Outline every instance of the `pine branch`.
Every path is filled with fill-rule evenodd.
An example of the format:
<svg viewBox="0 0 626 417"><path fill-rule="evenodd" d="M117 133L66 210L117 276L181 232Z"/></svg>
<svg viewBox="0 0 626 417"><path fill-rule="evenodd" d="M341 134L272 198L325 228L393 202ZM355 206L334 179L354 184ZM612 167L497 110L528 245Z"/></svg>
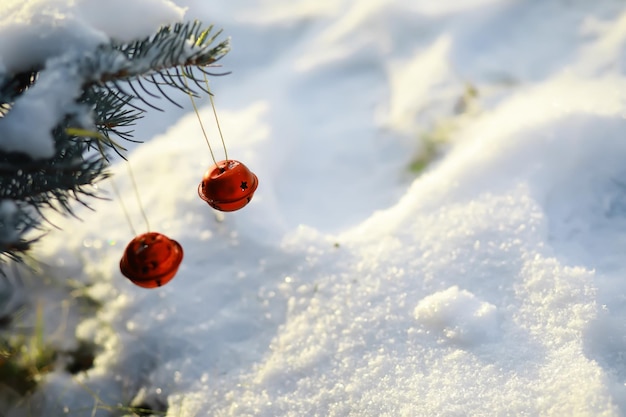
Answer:
<svg viewBox="0 0 626 417"><path fill-rule="evenodd" d="M214 45L222 30L212 33L213 25L205 29L199 21L163 27L153 36L128 44L112 44L102 47L97 55L99 59L97 63L89 63L90 71L98 76L86 83L84 96L80 100L94 106L95 124L99 132L110 141L110 134L132 142L132 130L127 129L146 111L146 107L162 111L153 101L163 98L175 105L182 108L171 96L166 93L164 87L173 88L185 94L191 94L198 97L200 93L190 88L185 78L191 81L205 94L209 93L204 86L204 79L200 80L193 76L192 68L213 76L226 74L211 73L206 70L226 55L230 48L228 38Z"/></svg>
<svg viewBox="0 0 626 417"><path fill-rule="evenodd" d="M37 78L38 70L30 70L10 76L7 74L0 74L0 103L11 103L14 99L25 91L34 84Z"/></svg>
<svg viewBox="0 0 626 417"><path fill-rule="evenodd" d="M21 204L11 200L0 201L0 253L6 258L16 261L20 261L22 253L29 249L31 244L38 238L27 240L21 237L32 229L36 227L37 223L29 213L29 210ZM4 274L0 267L0 275ZM4 259L0 258L0 261Z"/></svg>
<svg viewBox="0 0 626 417"><path fill-rule="evenodd" d="M200 22L195 22L164 27L151 37L126 45L111 44L111 48L122 52L133 65L118 70L113 73L103 73L101 81L119 80L166 70L177 67L184 66L202 67L212 65L224 56L229 51L229 41L225 40L213 47L210 47L222 31L218 31L211 36L209 36L214 27L203 28Z"/></svg>
<svg viewBox="0 0 626 417"><path fill-rule="evenodd" d="M229 50L229 40L227 39L211 47L221 33L221 30L211 34L213 26L204 29L199 21L185 24L177 24L171 27L164 27L154 36L126 45L110 44L111 51L120 51L126 58L127 65L113 71L101 73L100 84L121 94L130 100L137 99L149 107L161 110L146 99L143 95L158 99L161 95L178 106L178 104L161 89L162 84L175 88L186 94L199 95L196 91L189 88L185 82L181 68L185 68L185 75L201 90L208 93L203 85L204 81L199 80L192 76L191 68L196 68L211 75L226 75L209 73L206 69L224 57ZM150 91L142 81L155 87L157 91Z"/></svg>
<svg viewBox="0 0 626 417"><path fill-rule="evenodd" d="M213 32L213 27L204 28L197 22L163 27L155 35L127 44L112 43L78 55L69 53L18 74L0 73L0 142L3 134L2 123L28 91L36 88L40 96L50 84L40 87L38 81L40 77L68 73L67 77L75 77L78 84L68 84L80 91L71 104L60 113L61 117L51 133L54 144L54 156L37 160L25 153L0 149L0 265L3 257L18 259L34 240L26 240L23 236L34 229L45 230L41 222L55 226L46 219L45 211L50 209L65 214L74 215L73 203L77 202L88 207L88 199L99 197L92 186L107 177L111 150L123 158L124 149L112 136L135 142L132 127L148 108L161 109L153 103L162 98L180 107L167 91L172 89L195 96L208 93L203 85L205 81L194 77L192 68L209 75L223 75L207 71L229 51L229 39L217 42L221 31ZM37 123L37 114L32 114L33 123Z"/></svg>

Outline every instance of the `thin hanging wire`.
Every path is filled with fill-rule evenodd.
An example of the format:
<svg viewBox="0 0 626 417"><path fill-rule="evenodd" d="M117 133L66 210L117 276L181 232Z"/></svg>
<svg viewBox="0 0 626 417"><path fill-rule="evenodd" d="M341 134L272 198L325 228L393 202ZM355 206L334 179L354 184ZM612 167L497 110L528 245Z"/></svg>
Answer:
<svg viewBox="0 0 626 417"><path fill-rule="evenodd" d="M150 224L142 203L134 175L129 161L126 160L127 169L131 180L135 196L141 213L146 225L147 231L148 233L150 230Z"/></svg>
<svg viewBox="0 0 626 417"><path fill-rule="evenodd" d="M148 233L150 230L150 226L149 221L144 209L133 172L130 163L126 159L126 164L129 175L131 179L131 183L133 188L137 203L140 209L140 211L145 222ZM111 182L113 190L121 207L127 222L130 228L133 235L137 235L136 229L134 227L127 208L121 196L121 194L112 176L111 178Z"/></svg>
<svg viewBox="0 0 626 417"><path fill-rule="evenodd" d="M195 113L197 117L204 137L209 149L213 161L217 166L217 161L209 141L208 136L205 129L200 116L199 112L192 94L188 86L187 77L183 68L182 75L183 73L183 78L188 95L189 96Z"/></svg>
<svg viewBox="0 0 626 417"><path fill-rule="evenodd" d="M204 74L204 79L206 84L207 90L209 93L209 97L214 115L219 133L223 147L225 155L225 160L228 161L228 157L227 150L222 132L219 121L214 102L213 96L211 92L208 80L206 73L202 73Z"/></svg>
<svg viewBox="0 0 626 417"><path fill-rule="evenodd" d="M127 222L130 228L133 235L136 236L137 234L135 228L134 228L130 217L127 209L121 197L121 194L113 178L111 177L110 179L113 190L115 194L125 216Z"/></svg>

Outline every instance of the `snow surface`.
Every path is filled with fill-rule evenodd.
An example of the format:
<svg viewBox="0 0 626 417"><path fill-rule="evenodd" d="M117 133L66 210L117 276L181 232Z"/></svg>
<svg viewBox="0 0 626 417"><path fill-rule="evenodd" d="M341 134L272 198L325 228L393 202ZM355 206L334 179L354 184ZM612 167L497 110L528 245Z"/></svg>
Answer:
<svg viewBox="0 0 626 417"><path fill-rule="evenodd" d="M194 114L175 110L148 115L137 128L137 136L150 141L135 148L129 157L152 228L182 243L186 256L175 280L156 291L135 287L119 273L119 259L132 234L116 201L96 201L95 212L80 210L81 224L70 218L38 248L37 256L54 266L55 276L93 283L88 292L106 305L94 317L78 323L74 337L96 341L102 348L91 370L73 377L60 370L48 376L40 398L42 415L115 415L117 405L166 403L169 416L626 416L626 262L626 141L624 55L626 10L621 1L535 0L397 1L242 1L214 6L198 0L178 0L188 19L198 18L224 28L234 47L222 64L232 75L211 80L230 157L245 162L259 177L260 185L250 205L235 213L215 214L197 195L197 184L211 160ZM407 169L422 134L442 121L456 121L445 156L416 178ZM144 227L124 163L114 166L115 180L136 227ZM479 111L468 117L457 113L468 82L477 89ZM206 124L212 124L212 112L205 101L200 113ZM220 148L215 127L209 137Z"/></svg>

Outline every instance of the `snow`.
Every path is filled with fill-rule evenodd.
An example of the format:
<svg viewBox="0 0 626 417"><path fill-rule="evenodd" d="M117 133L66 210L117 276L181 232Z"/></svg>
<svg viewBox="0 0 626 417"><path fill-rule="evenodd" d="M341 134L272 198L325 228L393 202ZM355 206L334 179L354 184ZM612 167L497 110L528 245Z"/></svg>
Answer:
<svg viewBox="0 0 626 417"><path fill-rule="evenodd" d="M55 155L55 147L51 132L65 115L76 113L79 119L91 119L80 112L77 105L73 104L80 93L84 77L80 67L80 61L94 51L97 46L114 40L122 42L135 40L153 34L161 25L181 20L185 10L166 0L148 0L131 2L113 1L106 2L54 0L5 0L0 7L0 68L12 74L31 70L45 62L37 83L17 100L8 115L1 120L0 130L3 140L0 144L3 151L24 153L35 159L50 158ZM79 127L93 130L93 122L89 120L89 125ZM137 19L147 7L151 12ZM37 123L30 122L36 113ZM123 6L125 13L119 13Z"/></svg>
<svg viewBox="0 0 626 417"><path fill-rule="evenodd" d="M75 61L81 58L76 54L69 54L64 56L49 59L46 68L41 71L37 83L20 97L15 103L8 114L1 119L0 130L3 136L2 149L7 152L20 152L25 153L36 159L43 158L52 158L55 154L55 144L51 133L66 114L78 113L79 105L75 104L75 100L80 96L82 80L79 74L79 66ZM38 115L36 123L32 123L33 115Z"/></svg>
<svg viewBox="0 0 626 417"><path fill-rule="evenodd" d="M29 69L51 57L62 55L68 51L77 50L83 51L92 49L98 44L107 43L112 39L120 42L129 41L151 35L161 25L182 20L184 9L167 0L135 0L131 2L116 0L101 2L90 0L3 0L0 6L0 36L3 40L0 44L0 54L8 71L17 72Z"/></svg>
<svg viewBox="0 0 626 417"><path fill-rule="evenodd" d="M164 404L168 416L448 416L471 415L610 416L626 415L625 329L626 173L625 167L626 88L621 51L626 40L622 22L626 13L621 2L468 0L463 2L407 1L241 1L215 7L193 0L178 0L188 19L199 18L223 28L233 41L233 49L221 63L233 74L210 80L230 157L245 163L260 179L253 201L239 212L216 214L197 195L198 184L211 159L195 115L189 110L150 114L137 125L137 138L149 140L133 149L129 159L152 228L182 243L186 256L174 280L156 291L135 287L119 273L119 259L132 234L117 201L94 201L95 211L79 210L82 224L73 219L55 220L64 229L48 235L35 253L60 280L69 276L90 284L86 291L106 306L79 323L70 338L92 340L102 347L91 370L72 376L59 369L47 377L38 400L42 410L70 415L114 415L119 404ZM444 155L418 176L407 171L411 156L420 149L419 136L443 120L456 122ZM136 229L144 227L125 162L114 165L114 179ZM475 114L458 114L458 104L469 82L478 90ZM205 99L199 112L206 125L213 125L212 111ZM219 137L214 125L208 137L219 151ZM100 185L115 200L109 182Z"/></svg>
<svg viewBox="0 0 626 417"><path fill-rule="evenodd" d="M459 286L453 286L445 290L430 295L419 301L414 311L414 317L423 329L419 332L431 333L442 332L440 343L446 340L462 344L470 344L487 342L494 338L498 328L497 317L497 308L492 304L480 300L473 294L466 290L459 290Z"/></svg>

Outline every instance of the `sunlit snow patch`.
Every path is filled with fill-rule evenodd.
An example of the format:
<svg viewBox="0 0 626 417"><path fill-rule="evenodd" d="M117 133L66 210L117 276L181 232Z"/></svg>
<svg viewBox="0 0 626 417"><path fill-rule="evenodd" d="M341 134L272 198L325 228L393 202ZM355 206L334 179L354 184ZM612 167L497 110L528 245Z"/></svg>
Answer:
<svg viewBox="0 0 626 417"><path fill-rule="evenodd" d="M422 331L431 332L437 335L440 341L448 340L460 344L468 344L481 343L487 340L493 340L497 332L497 310L494 305L480 300L472 293L466 290L460 290L458 286L452 286L444 291L438 292L422 299L415 308L414 313L415 318L422 327Z"/></svg>

